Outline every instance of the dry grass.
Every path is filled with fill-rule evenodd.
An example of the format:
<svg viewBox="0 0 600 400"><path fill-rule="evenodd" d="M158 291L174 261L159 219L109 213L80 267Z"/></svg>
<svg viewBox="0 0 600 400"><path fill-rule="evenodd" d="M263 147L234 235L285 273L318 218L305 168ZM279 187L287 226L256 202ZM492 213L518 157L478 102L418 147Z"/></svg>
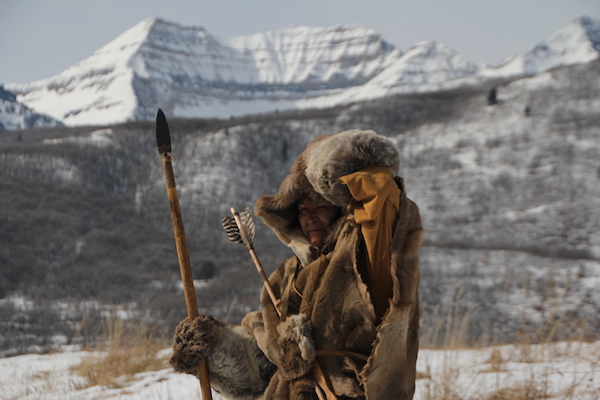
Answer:
<svg viewBox="0 0 600 400"><path fill-rule="evenodd" d="M515 387L503 388L480 398L480 400L539 400L548 398L548 394L545 390L537 388L531 380L523 384Z"/></svg>
<svg viewBox="0 0 600 400"><path fill-rule="evenodd" d="M593 363L577 367L577 359L600 360L600 354L590 354L585 352L579 343L571 343L526 345L528 358L524 360L520 350L512 346L505 346L479 349L473 351L487 356L484 362L460 357L466 351L442 351L442 357L432 364L426 363L425 371L418 374L420 381L419 400L533 400L550 399L597 400L597 387L594 382L598 367ZM573 375L568 382L557 383L555 379L562 374ZM551 366L551 360L559 359L563 361L563 366ZM566 365L563 360L569 360ZM541 367L535 363L542 363Z"/></svg>
<svg viewBox="0 0 600 400"><path fill-rule="evenodd" d="M506 361L502 354L501 350L494 348L491 352L489 357L485 363L490 367L485 371L490 372L506 372Z"/></svg>
<svg viewBox="0 0 600 400"><path fill-rule="evenodd" d="M132 379L135 374L143 372L160 370L168 367L167 360L158 356L159 351L169 345L167 339L158 334L157 330L146 323L135 325L128 323L122 319L113 317L106 320L104 327L104 342L93 350L95 354L83 359L81 363L73 368L73 372L85 378L86 383L77 387L81 389L97 385L112 387L122 387L124 383Z"/></svg>
<svg viewBox="0 0 600 400"><path fill-rule="evenodd" d="M417 374L419 381L419 400L536 400L558 398L562 399L597 400L593 384L599 363L592 363L591 370L581 369L575 374L577 359L600 359L600 354L586 354L583 350L586 337L586 321L575 321L552 314L534 331L524 329L516 335L514 343L496 343L496 346L483 345L469 338L469 331L477 310L466 307L462 299L462 290L459 286L445 312L436 311L436 323L427 331L421 333L421 349L442 350L442 357L432 364L426 363ZM472 351L479 354L478 366L469 365L473 360L461 358L461 350ZM564 373L574 373L571 383L563 382L561 387L551 380ZM561 360L570 360L566 366L552 367L552 361ZM560 371L554 368L567 368Z"/></svg>
<svg viewBox="0 0 600 400"><path fill-rule="evenodd" d="M452 363L449 357L445 357L444 360L443 374L434 374L428 365L426 373L428 376L424 389L424 394L423 398L426 400L463 400L460 388L456 385L457 379L460 374L460 370L457 365Z"/></svg>
<svg viewBox="0 0 600 400"><path fill-rule="evenodd" d="M476 347L476 344L469 341L468 334L472 316L477 312L477 308L471 308L465 311L465 305L462 299L464 290L459 287L456 291L453 302L446 315L442 314L439 307L435 310L435 322L428 331L421 332L420 344L420 348L437 349L443 349L447 350L451 349L470 348Z"/></svg>

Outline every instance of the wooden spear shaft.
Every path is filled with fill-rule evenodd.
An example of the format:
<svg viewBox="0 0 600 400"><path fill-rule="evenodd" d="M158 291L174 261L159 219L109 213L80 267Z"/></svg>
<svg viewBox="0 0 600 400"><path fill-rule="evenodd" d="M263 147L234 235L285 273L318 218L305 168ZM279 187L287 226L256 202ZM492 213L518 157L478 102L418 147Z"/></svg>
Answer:
<svg viewBox="0 0 600 400"><path fill-rule="evenodd" d="M185 232L177 192L171 161L170 156L164 154L162 158L168 196L169 200L175 240L178 258L183 285L185 299L189 320L192 321L199 316L194 285ZM203 400L212 400L212 396L208 368L204 360L198 365L198 375L200 382L201 393Z"/></svg>
<svg viewBox="0 0 600 400"><path fill-rule="evenodd" d="M162 158L172 221L177 252L187 309L189 319L192 320L199 316L192 274L186 238L178 196L171 161L169 155Z"/></svg>
<svg viewBox="0 0 600 400"><path fill-rule="evenodd" d="M168 127L163 113L160 109L157 118L157 140L160 154L162 155L162 159L168 197L169 201L177 253L183 285L185 299L188 315L188 319L192 321L199 316L187 243L183 222L170 155L170 139ZM209 376L209 372L205 361L203 360L198 367L198 375L200 383L201 394L203 400L212 400L212 395Z"/></svg>

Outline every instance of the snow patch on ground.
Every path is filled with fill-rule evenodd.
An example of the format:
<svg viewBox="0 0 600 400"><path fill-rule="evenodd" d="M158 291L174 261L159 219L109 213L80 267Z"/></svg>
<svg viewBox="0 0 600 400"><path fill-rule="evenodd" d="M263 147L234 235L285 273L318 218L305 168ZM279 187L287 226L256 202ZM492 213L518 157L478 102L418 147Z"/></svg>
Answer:
<svg viewBox="0 0 600 400"><path fill-rule="evenodd" d="M113 139L113 129L101 129L92 132L88 136L78 137L57 138L49 139L45 139L43 143L50 144L74 143L82 145L94 145L98 147L103 148L110 146L114 144Z"/></svg>
<svg viewBox="0 0 600 400"><path fill-rule="evenodd" d="M571 399L588 400L597 399L600 392L600 342L589 343L579 342L563 342L543 345L510 345L462 350L420 350L417 369L421 378L417 380L414 400L441 398L443 392L465 399L480 399L502 391L525 390L540 396L534 398ZM84 379L72 371L83 359L95 353L67 349L65 352L45 355L32 354L9 358L0 359L0 399L39 400L69 400L117 399L121 400L160 399L178 400L201 399L199 384L195 377L174 372L171 368L137 374L129 381L123 381L120 388L97 386L86 387ZM158 353L166 360L172 352L169 348ZM214 392L213 399L218 400L224 399Z"/></svg>

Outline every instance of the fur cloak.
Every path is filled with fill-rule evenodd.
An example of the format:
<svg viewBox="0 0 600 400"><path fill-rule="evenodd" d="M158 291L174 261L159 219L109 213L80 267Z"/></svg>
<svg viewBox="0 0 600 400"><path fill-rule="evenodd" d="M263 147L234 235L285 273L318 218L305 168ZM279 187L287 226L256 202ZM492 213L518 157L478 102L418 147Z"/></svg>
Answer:
<svg viewBox="0 0 600 400"><path fill-rule="evenodd" d="M352 198L347 187L338 179L373 164L386 164L397 174L399 163L398 154L392 142L372 131L355 130L317 137L298 157L275 195L261 196L255 204L255 214L273 229L282 242L292 248L296 256L285 261L269 278L275 294L282 300L283 319L279 317L265 290L261 294L262 310L248 314L241 323L247 334L244 344L253 355L258 347L276 370L265 374L268 368L249 367L252 375L242 379L249 381L262 376L264 386L252 393L265 389L261 398L246 391L247 397L234 387L221 388L227 398L260 398L267 400L316 399L315 359L330 389L340 398L367 399L412 399L415 387L419 321L419 262L418 251L424 234L418 207L408 198L401 178L394 178L401 192L400 207L389 250L391 257L392 294L387 311L380 321L376 317L368 286L362 279L366 254L360 227L355 220L350 205ZM306 196L316 195L342 208L342 216L328 229L324 247L318 250L310 246L297 221L297 201ZM207 357L211 372L211 359L220 357L210 353Z"/></svg>

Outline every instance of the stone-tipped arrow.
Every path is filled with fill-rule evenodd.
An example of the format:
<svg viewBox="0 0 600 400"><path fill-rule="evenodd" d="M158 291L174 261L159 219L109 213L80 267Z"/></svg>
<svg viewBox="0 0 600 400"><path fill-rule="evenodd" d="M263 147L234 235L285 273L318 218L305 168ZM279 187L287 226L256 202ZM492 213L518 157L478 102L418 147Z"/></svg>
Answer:
<svg viewBox="0 0 600 400"><path fill-rule="evenodd" d="M168 197L170 205L174 234L184 293L189 320L192 321L199 316L188 251L181 211L178 198L174 175L171 160L171 141L169 128L163 111L159 109L156 118L156 134L158 150L162 157ZM208 369L205 360L198 365L198 375L200 382L201 393L203 400L212 400L212 396Z"/></svg>
<svg viewBox="0 0 600 400"><path fill-rule="evenodd" d="M250 214L249 208L247 208L239 214L234 207L230 207L232 217L222 217L222 223L223 227L230 241L245 245L252 258L257 269L263 280L264 286L268 293L272 303L280 318L282 318L282 314L279 308L281 301L275 295L271 285L257 256L254 250L253 242L255 231L255 226ZM318 361L316 359L312 372L317 382L315 389L317 396L320 400L337 400L337 398L327 381ZM283 315L283 319L287 319L287 315Z"/></svg>
<svg viewBox="0 0 600 400"><path fill-rule="evenodd" d="M234 207L230 207L232 217L222 217L222 223L223 227L230 241L245 245L252 258L253 262L263 281L264 286L267 291L275 309L281 318L281 312L279 308L281 300L277 299L260 262L254 250L253 242L255 231L255 226L250 215L250 211L247 207L242 213L238 213Z"/></svg>

